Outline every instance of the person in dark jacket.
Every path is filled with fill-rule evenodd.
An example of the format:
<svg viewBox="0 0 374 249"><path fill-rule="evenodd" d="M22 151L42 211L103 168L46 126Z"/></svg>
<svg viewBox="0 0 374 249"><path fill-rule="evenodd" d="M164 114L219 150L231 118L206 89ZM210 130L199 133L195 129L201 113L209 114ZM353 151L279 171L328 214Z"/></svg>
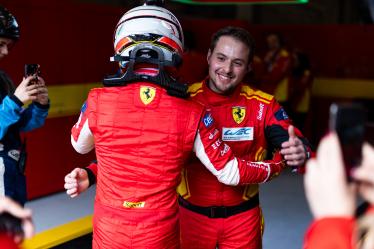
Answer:
<svg viewBox="0 0 374 249"><path fill-rule="evenodd" d="M35 74L25 77L16 88L6 73L0 70L0 196L8 196L22 205L26 202L27 197L26 192L26 184L24 172L24 160L21 141L20 132L31 130L42 126L48 114L49 105L48 92L43 79ZM20 35L19 27L15 18L8 10L0 5L0 60L7 56L10 50L19 39ZM23 106L30 101L32 102L26 107Z"/></svg>

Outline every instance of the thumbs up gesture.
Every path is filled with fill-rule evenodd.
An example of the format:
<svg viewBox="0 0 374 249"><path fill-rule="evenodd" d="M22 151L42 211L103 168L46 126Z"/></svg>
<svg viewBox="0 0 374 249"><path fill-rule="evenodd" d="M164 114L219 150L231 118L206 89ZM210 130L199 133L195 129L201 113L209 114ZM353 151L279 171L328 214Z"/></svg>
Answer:
<svg viewBox="0 0 374 249"><path fill-rule="evenodd" d="M306 158L307 158L305 149L303 144L301 140L297 137L295 133L294 126L293 127L292 125L288 127L289 140L285 142L282 143L281 148L282 146L281 153L288 166L302 166L305 162Z"/></svg>

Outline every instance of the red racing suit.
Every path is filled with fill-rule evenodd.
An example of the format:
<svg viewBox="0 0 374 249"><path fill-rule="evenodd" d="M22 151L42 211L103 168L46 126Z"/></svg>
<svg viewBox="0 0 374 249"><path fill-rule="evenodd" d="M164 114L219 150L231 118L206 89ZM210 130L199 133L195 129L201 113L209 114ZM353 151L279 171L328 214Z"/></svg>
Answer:
<svg viewBox="0 0 374 249"><path fill-rule="evenodd" d="M244 184L255 181L263 182L278 174L284 166L283 161L253 162L236 159L229 146L222 142L219 130L215 129L215 123L210 113L205 111L203 106L192 101L169 96L166 90L155 84L141 82L119 87L106 87L91 90L78 121L72 129L71 141L74 148L80 153L86 153L95 148L98 163L97 168L97 182L93 226L93 248L166 248L179 248L179 232L177 194L175 190L180 180L180 171L193 151L209 170L219 181L232 185Z"/></svg>
<svg viewBox="0 0 374 249"><path fill-rule="evenodd" d="M207 249L220 248L251 248L256 249L261 248L262 230L262 215L259 206L258 187L259 179L253 179L253 184L245 186L228 186L219 182L195 157L185 169L181 183L178 188L180 196L179 200L181 208L180 213L182 248L202 248ZM273 96L254 89L246 85L239 85L231 96L220 95L210 90L206 81L190 85L189 90L192 98L204 104L211 112L217 125L221 130L222 140L232 148L236 156L249 161L262 161L272 148L280 148L282 143L289 139L287 129L291 123L284 110L275 100ZM306 142L299 130L295 129L296 135Z"/></svg>
<svg viewBox="0 0 374 249"><path fill-rule="evenodd" d="M15 243L13 238L5 234L0 234L0 244L2 249L19 249L19 248L16 243Z"/></svg>
<svg viewBox="0 0 374 249"><path fill-rule="evenodd" d="M336 217L329 218L323 218L315 221L311 224L306 233L304 241L303 249L356 249L356 243L354 235L355 226L355 222L354 218Z"/></svg>
<svg viewBox="0 0 374 249"><path fill-rule="evenodd" d="M346 249L373 248L373 232L374 206L370 205L363 209L360 205L356 210L356 217L326 217L315 220L308 228L305 234L303 249L336 249L334 248ZM359 213L363 211L363 214Z"/></svg>

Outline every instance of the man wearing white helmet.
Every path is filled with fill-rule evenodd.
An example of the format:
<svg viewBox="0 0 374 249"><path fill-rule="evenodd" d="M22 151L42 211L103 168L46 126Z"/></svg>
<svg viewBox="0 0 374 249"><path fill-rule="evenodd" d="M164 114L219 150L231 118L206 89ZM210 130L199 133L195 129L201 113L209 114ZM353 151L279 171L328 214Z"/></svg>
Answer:
<svg viewBox="0 0 374 249"><path fill-rule="evenodd" d="M187 87L176 82L170 75L179 65L183 42L182 29L177 19L166 9L156 6L144 5L133 9L124 14L116 28L114 39L115 55L113 59L119 62L121 73L104 79L104 87L91 90L77 123L72 129L71 141L74 148L80 153L86 153L95 148L97 159L97 184L93 224L93 248L179 248L179 235L178 208L176 188L180 180L180 172L193 151L211 173L215 175L220 182L231 185L245 184L249 182L264 182L280 172L285 165L278 154L274 161L254 162L240 160L234 156L229 146L222 142L220 131L216 129L212 116L202 105L188 100ZM87 179L87 172L82 169L74 169L65 179L65 187L73 198L82 191L82 179Z"/></svg>

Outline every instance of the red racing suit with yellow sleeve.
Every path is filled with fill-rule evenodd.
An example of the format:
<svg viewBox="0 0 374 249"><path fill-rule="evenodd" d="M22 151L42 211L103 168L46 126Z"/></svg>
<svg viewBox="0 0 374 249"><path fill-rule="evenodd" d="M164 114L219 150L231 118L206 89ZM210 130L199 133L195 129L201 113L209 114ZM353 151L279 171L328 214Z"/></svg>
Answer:
<svg viewBox="0 0 374 249"><path fill-rule="evenodd" d="M80 153L87 153L95 148L97 159L97 182L94 217L93 248L126 248L126 245L134 247L165 248L178 248L179 243L178 209L176 188L180 180L180 172L193 151L207 169L221 182L232 185L243 184L254 181L263 182L278 174L284 166L283 161L252 162L236 158L229 146L222 142L219 130L215 128L215 122L210 113L201 104L188 100L169 96L166 90L155 84L144 82L137 82L126 86L98 88L91 90L77 122L72 129L71 142L76 151Z"/></svg>
<svg viewBox="0 0 374 249"><path fill-rule="evenodd" d="M182 248L229 248L243 248L256 249L261 248L261 235L263 227L262 215L259 206L259 184L261 180L253 177L249 185L230 186L220 183L201 163L195 156L185 168L182 174L182 180L178 188L180 208L180 216ZM268 156L273 156L273 151L279 151L281 144L289 139L288 128L292 124L283 108L278 104L273 96L257 90L243 84L239 85L231 95L221 95L214 92L209 88L206 80L189 86L189 91L192 99L201 103L211 112L219 131L222 141L230 147L237 157L250 161L262 161ZM305 143L305 147L310 153L310 148L299 130L295 128L296 135ZM281 157L278 152L273 157ZM222 217L224 221L219 222Z"/></svg>
<svg viewBox="0 0 374 249"><path fill-rule="evenodd" d="M237 87L234 93L229 96L226 96L215 93L208 87L206 81L190 85L189 89L192 99L201 103L211 112L214 118L216 126L220 128L221 138L234 152L236 156L242 159L250 161L263 161L268 153L275 149L279 149L282 143L288 140L288 127L291 123L283 108L277 103L273 96L254 89L244 84ZM203 166L196 156L192 161L185 169L182 182L178 189L179 194L185 199L194 204L204 206L229 206L236 205L250 198L258 193L258 185L261 181L254 179L251 185L243 185L234 187L225 185L221 183ZM299 130L295 129L297 137L303 137Z"/></svg>

